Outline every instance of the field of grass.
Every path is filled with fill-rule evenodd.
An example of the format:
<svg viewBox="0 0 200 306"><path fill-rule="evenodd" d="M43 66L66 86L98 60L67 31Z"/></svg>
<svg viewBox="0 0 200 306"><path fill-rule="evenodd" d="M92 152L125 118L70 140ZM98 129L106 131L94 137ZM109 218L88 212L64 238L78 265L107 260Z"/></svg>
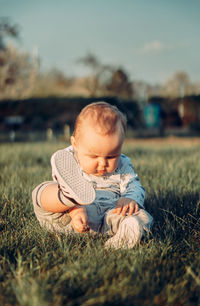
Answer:
<svg viewBox="0 0 200 306"><path fill-rule="evenodd" d="M40 227L34 215L31 200L31 190L42 181L51 179L50 156L56 150L64 147L64 143L41 143L1 144L0 149L0 261L0 305L24 305L28 306L65 305L187 305L200 305L200 174L200 143L190 143L186 145L178 143L159 142L151 143L133 141L126 142L123 151L131 157L135 168L147 193L145 203L146 208L154 218L154 223L151 234L144 239L142 245L130 250L107 251L103 246L106 238L102 236L91 237L86 234L68 236L49 233Z"/></svg>

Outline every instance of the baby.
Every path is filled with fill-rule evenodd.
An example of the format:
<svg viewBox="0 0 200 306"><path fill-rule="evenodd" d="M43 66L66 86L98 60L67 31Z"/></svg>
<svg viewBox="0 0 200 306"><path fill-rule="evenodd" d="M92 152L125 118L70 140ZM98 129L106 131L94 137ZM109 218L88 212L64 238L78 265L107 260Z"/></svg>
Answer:
<svg viewBox="0 0 200 306"><path fill-rule="evenodd" d="M46 227L48 230L66 233L72 231L83 233L87 232L108 234L110 237L106 242L106 248L131 248L138 244L145 231L149 232L152 221L152 216L144 209L143 202L144 204L145 190L141 185L139 179L132 166L131 161L128 157L121 153L122 145L125 138L126 128L126 118L116 107L104 102L98 102L87 105L81 112L77 118L75 125L74 133L71 139L71 146L54 153L51 159L53 181L45 182L36 187L33 192L33 203L35 213L41 225Z"/></svg>

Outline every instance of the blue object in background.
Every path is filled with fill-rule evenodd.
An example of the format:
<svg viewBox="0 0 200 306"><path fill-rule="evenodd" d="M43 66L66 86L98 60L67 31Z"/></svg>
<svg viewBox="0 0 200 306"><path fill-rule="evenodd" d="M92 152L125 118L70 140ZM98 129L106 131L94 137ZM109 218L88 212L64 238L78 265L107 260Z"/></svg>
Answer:
<svg viewBox="0 0 200 306"><path fill-rule="evenodd" d="M145 123L148 128L159 128L160 126L161 109L159 104L148 104L150 105L146 105L144 109L144 115Z"/></svg>

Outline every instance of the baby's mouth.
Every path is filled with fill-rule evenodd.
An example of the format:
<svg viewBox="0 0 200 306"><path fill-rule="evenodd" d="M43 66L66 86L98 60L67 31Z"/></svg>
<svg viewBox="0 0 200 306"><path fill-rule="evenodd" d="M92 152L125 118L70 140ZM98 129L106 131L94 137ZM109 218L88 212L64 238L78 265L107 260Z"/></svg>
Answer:
<svg viewBox="0 0 200 306"><path fill-rule="evenodd" d="M97 174L100 175L105 175L107 173L106 170L97 170Z"/></svg>

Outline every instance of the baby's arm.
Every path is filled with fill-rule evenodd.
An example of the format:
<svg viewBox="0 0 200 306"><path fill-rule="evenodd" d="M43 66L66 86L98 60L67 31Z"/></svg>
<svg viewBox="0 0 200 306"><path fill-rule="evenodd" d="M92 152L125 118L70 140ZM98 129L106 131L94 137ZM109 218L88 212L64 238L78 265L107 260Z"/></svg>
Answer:
<svg viewBox="0 0 200 306"><path fill-rule="evenodd" d="M127 214L130 215L137 212L140 208L143 208L144 199L145 195L145 191L141 184L139 179L137 175L134 171L130 158L124 155L122 155L120 172L121 172L121 183L120 185L121 197L117 202L116 207L113 212L117 214L122 214L123 216Z"/></svg>

